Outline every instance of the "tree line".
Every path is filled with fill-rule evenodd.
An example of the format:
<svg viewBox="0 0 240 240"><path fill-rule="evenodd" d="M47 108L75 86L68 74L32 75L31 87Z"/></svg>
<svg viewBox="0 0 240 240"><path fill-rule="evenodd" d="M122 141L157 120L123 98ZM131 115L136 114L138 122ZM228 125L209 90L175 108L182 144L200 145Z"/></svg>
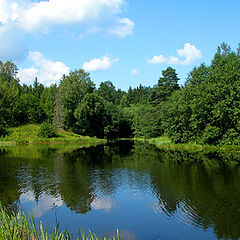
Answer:
<svg viewBox="0 0 240 240"><path fill-rule="evenodd" d="M170 67L162 71L162 75L153 87L147 87L140 85L135 88L129 87L128 91L123 91L115 87L111 81L102 82L97 89L89 74L82 69L73 71L67 75L63 75L59 85L43 86L36 77L32 85L20 84L17 73L17 66L11 61L4 62L0 61L0 135L8 134L6 128L31 123L39 124L47 122L60 129L65 129L79 134L110 139L125 137L141 137L148 138L157 137L165 134L175 143L186 143L190 141L200 142L206 144L223 144L236 145L240 143L240 47L236 52L232 51L228 45L223 43L218 49L210 65L202 64L190 72L184 85L180 87L178 75L175 69Z"/></svg>

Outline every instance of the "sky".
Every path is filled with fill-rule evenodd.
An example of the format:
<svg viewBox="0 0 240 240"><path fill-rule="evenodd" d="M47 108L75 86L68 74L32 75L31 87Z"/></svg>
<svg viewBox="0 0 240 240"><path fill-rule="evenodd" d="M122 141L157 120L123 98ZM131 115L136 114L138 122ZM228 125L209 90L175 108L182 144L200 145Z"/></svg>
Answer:
<svg viewBox="0 0 240 240"><path fill-rule="evenodd" d="M0 60L4 61L11 60L16 64L19 70L19 76L21 83L32 84L36 76L46 87L58 82L62 75L81 68L90 73L91 79L98 85L104 81L110 81L118 88L126 90L130 87L136 87L140 84L147 86L154 86L163 72L169 65L175 69L180 79L180 84L184 84L188 74L194 67L204 63L209 65L218 47L223 42L227 42L235 52L240 42L240 0L203 0L199 1L185 0L171 0L167 1L159 0L31 0L0 0Z"/></svg>

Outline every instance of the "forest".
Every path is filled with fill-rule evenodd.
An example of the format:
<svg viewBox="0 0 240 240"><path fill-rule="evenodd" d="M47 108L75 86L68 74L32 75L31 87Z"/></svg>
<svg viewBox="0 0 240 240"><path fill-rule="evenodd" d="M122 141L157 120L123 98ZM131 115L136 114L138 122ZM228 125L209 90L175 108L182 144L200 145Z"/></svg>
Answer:
<svg viewBox="0 0 240 240"><path fill-rule="evenodd" d="M115 87L111 81L102 82L98 88L90 78L90 74L81 69L73 71L68 75L63 75L58 85L43 86L36 77L32 85L22 84L19 79L17 66L11 61L4 62L0 61L0 136L3 137L8 134L8 128L32 123L52 126L56 129L63 129L83 135L109 139L138 137L136 138L152 138L165 135L174 143L182 143L195 142L212 145L240 145L240 46L235 52L226 44L222 42L208 67L205 63L192 69L187 78L184 85L180 86L177 71L170 66L164 70L154 86L150 87L140 85L135 88L129 87L128 91L123 91Z"/></svg>

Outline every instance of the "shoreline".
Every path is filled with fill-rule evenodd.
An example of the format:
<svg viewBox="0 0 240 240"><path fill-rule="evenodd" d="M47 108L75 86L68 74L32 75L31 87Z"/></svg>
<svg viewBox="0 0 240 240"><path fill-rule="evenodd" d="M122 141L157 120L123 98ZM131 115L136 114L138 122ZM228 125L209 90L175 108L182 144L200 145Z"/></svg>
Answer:
<svg viewBox="0 0 240 240"><path fill-rule="evenodd" d="M94 137L84 136L63 130L58 130L57 135L58 133L58 137L48 138L39 137L38 134L38 130L39 132L40 125L34 124L30 124L21 126L18 127L14 127L9 129L9 135L8 135L4 137L0 137L0 146L27 145L36 145L47 144L51 145L56 144L89 144L102 143L106 143L106 139L101 139Z"/></svg>
<svg viewBox="0 0 240 240"><path fill-rule="evenodd" d="M180 144L182 143L175 144L171 142L168 138L169 137L159 137L157 138L146 139L140 138L132 138L132 140L140 141L145 142L152 144L161 149L183 150L187 150L210 151L240 151L240 146L236 145L224 145L220 146L210 145L204 145L197 143L188 143Z"/></svg>

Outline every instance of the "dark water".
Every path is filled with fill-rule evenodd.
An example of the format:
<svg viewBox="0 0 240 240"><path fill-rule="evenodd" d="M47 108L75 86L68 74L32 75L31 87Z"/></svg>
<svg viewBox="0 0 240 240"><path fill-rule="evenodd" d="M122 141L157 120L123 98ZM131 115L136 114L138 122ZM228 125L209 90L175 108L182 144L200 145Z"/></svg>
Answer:
<svg viewBox="0 0 240 240"><path fill-rule="evenodd" d="M150 144L127 141L122 141L115 144L84 148L76 146L29 146L0 148L0 200L7 207L21 210L28 214L32 213L37 222L42 221L47 226L59 222L61 231L66 228L75 236L80 228L84 230L90 229L99 236L112 236L118 227L122 239L156 240L175 239L240 239L240 168L238 162L240 158L240 152L213 152L160 150Z"/></svg>

